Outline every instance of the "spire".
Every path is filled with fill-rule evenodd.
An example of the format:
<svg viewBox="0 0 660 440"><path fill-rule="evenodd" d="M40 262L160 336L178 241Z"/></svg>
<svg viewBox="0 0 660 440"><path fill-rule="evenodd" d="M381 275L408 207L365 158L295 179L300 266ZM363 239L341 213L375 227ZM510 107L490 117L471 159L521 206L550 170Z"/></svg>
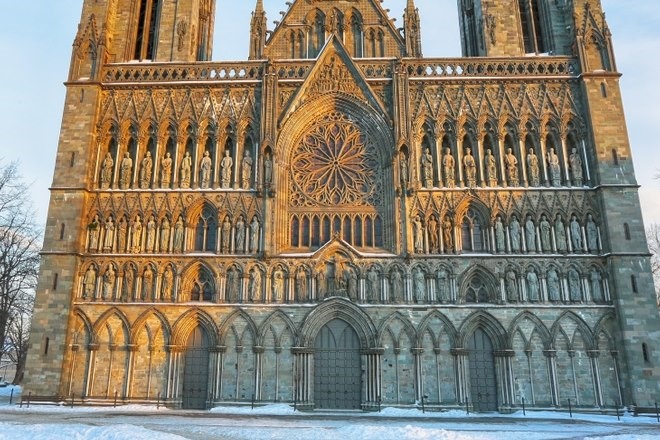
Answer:
<svg viewBox="0 0 660 440"><path fill-rule="evenodd" d="M255 10L252 15L250 35L250 42L249 59L254 60L263 59L264 48L266 43L267 23L266 15L263 4L263 0L257 0Z"/></svg>
<svg viewBox="0 0 660 440"><path fill-rule="evenodd" d="M407 0L407 4L404 13L404 30L406 45L406 56L417 58L422 57L421 40L420 19L418 10L415 5L414 0Z"/></svg>

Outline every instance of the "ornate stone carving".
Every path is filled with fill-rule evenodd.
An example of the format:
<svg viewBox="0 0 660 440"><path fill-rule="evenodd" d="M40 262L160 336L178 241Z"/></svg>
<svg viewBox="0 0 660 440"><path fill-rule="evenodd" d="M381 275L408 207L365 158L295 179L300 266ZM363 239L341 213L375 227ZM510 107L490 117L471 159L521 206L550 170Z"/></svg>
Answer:
<svg viewBox="0 0 660 440"><path fill-rule="evenodd" d="M485 162L486 179L488 187L497 187L497 165L495 157L492 153L491 149L486 149Z"/></svg>
<svg viewBox="0 0 660 440"><path fill-rule="evenodd" d="M529 181L529 186L536 187L540 186L540 173L538 156L535 153L533 148L530 148L527 157L527 162Z"/></svg>
<svg viewBox="0 0 660 440"><path fill-rule="evenodd" d="M121 162L120 169L120 177L119 181L120 185L120 189L124 190L129 189L132 177L132 170L133 162L128 152L124 152L124 157Z"/></svg>
<svg viewBox="0 0 660 440"><path fill-rule="evenodd" d="M466 186L471 188L476 186L476 162L473 156L472 157L471 149L468 147L463 158L463 163L465 175L465 180Z"/></svg>
<svg viewBox="0 0 660 440"><path fill-rule="evenodd" d="M573 186L582 186L583 182L583 169L582 160L576 148L573 148L569 158L570 169L573 181Z"/></svg>
<svg viewBox="0 0 660 440"><path fill-rule="evenodd" d="M231 181L233 161L229 150L225 150L225 154L221 162L221 186L223 189L227 189L231 187Z"/></svg>
<svg viewBox="0 0 660 440"><path fill-rule="evenodd" d="M211 179L212 162L209 151L205 151L202 159L200 163L200 187L204 189L209 188Z"/></svg>
<svg viewBox="0 0 660 440"><path fill-rule="evenodd" d="M147 151L141 163L140 170L139 181L141 189L148 189L150 185L152 176L153 163L150 151Z"/></svg>
<svg viewBox="0 0 660 440"><path fill-rule="evenodd" d="M186 189L190 187L191 179L192 159L190 155L190 152L186 152L181 164L180 171L180 188Z"/></svg>
<svg viewBox="0 0 660 440"><path fill-rule="evenodd" d="M165 157L161 161L161 182L160 186L164 189L170 187L172 174L172 161L170 152L166 152Z"/></svg>
<svg viewBox="0 0 660 440"><path fill-rule="evenodd" d="M422 176L425 188L433 188L433 158L428 148L425 148L421 158L422 172Z"/></svg>
<svg viewBox="0 0 660 440"><path fill-rule="evenodd" d="M112 177L114 164L114 160L111 156L110 152L107 152L103 161L102 166L100 180L102 190L103 189L108 189L112 182Z"/></svg>
<svg viewBox="0 0 660 440"><path fill-rule="evenodd" d="M252 170L254 161L253 160L250 151L246 149L241 165L241 188L245 190L250 189L252 182Z"/></svg>
<svg viewBox="0 0 660 440"><path fill-rule="evenodd" d="M553 187L561 187L561 170L559 158L557 154L555 153L554 148L550 148L549 152L547 154L548 166L551 182Z"/></svg>

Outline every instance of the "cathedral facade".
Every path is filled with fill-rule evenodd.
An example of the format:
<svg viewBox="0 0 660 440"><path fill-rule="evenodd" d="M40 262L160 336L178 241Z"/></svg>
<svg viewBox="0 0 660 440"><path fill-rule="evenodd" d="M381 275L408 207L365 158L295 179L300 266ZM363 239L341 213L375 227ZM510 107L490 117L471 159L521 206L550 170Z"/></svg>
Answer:
<svg viewBox="0 0 660 440"><path fill-rule="evenodd" d="M460 0L458 7L464 58L423 58L419 12L413 0L408 0L400 30L377 0L294 0L270 31L262 1L258 0L251 21L249 60L241 62L209 62L216 6L214 0L84 0L81 22L74 44L27 366L25 392L92 403L113 400L203 409L225 404L288 402L307 409L372 409L383 406L468 407L475 411L510 411L522 405L535 408L651 406L660 390L657 344L660 326L610 34L599 0Z"/></svg>

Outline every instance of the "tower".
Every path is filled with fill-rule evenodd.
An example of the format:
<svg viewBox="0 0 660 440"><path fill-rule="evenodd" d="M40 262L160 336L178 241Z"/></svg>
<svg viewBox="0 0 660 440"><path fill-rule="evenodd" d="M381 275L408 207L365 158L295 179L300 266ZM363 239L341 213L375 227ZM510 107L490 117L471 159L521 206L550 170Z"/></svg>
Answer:
<svg viewBox="0 0 660 440"><path fill-rule="evenodd" d="M249 60L257 60L263 58L263 50L266 44L267 22L266 14L263 5L263 0L257 0L257 4L253 13L250 25L250 37Z"/></svg>
<svg viewBox="0 0 660 440"><path fill-rule="evenodd" d="M407 3L404 14L404 32L406 43L406 53L408 57L418 58L422 58L421 33L421 29L419 13L418 9L415 6L414 0L408 0Z"/></svg>

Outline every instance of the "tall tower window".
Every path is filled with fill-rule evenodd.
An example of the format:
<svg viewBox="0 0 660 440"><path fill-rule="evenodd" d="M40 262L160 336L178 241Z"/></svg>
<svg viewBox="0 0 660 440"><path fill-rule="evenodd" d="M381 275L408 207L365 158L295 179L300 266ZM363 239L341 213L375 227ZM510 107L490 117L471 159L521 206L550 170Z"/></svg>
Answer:
<svg viewBox="0 0 660 440"><path fill-rule="evenodd" d="M135 43L134 59L141 60L151 60L155 57L155 53L157 44L157 29L161 7L160 0L141 0L139 4L137 28Z"/></svg>
<svg viewBox="0 0 660 440"><path fill-rule="evenodd" d="M545 30L545 24L543 20L545 16L542 5L540 0L519 0L519 5L521 17L521 23L524 45L526 53L545 53L549 51L549 46Z"/></svg>

